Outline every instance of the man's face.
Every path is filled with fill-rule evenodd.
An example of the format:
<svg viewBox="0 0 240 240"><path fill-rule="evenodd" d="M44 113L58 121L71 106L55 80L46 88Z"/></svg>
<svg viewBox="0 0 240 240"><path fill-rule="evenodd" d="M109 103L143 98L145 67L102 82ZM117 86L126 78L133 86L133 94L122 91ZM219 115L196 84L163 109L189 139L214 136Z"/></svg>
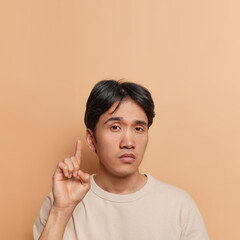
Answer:
<svg viewBox="0 0 240 240"><path fill-rule="evenodd" d="M148 140L148 120L146 115L142 108L130 98L125 98L116 111L112 113L115 109L118 103L119 102L115 102L108 111L101 115L96 126L95 137L93 140L96 151L100 161L101 171L114 176L124 177L138 173L138 169L143 157Z"/></svg>

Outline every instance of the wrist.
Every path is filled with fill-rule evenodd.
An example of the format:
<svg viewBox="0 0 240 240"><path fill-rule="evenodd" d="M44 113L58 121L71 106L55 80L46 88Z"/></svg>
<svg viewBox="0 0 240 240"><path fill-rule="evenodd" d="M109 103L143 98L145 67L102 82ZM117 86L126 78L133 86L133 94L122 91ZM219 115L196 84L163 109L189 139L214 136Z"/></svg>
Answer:
<svg viewBox="0 0 240 240"><path fill-rule="evenodd" d="M71 216L75 208L75 206L64 207L60 207L54 204L53 204L51 209L51 213L57 217L60 218L68 218L68 220Z"/></svg>
<svg viewBox="0 0 240 240"><path fill-rule="evenodd" d="M50 210L46 225L45 226L43 230L39 239L43 240L52 239L50 240L57 239L63 239L64 232L68 222L71 217L72 213L74 209L73 207L64 208L53 205Z"/></svg>

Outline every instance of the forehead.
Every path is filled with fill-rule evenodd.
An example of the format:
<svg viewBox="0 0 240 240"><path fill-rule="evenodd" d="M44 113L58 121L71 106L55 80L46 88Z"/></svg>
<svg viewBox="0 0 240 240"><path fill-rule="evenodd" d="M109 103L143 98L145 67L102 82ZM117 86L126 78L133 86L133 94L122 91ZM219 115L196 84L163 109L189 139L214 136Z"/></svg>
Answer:
<svg viewBox="0 0 240 240"><path fill-rule="evenodd" d="M124 98L120 104L119 106L119 101L116 101L106 112L101 115L99 121L109 119L107 118L114 117L119 117L126 121L145 121L147 124L148 120L147 116L146 114L142 108L142 107L138 105L135 101L130 98Z"/></svg>

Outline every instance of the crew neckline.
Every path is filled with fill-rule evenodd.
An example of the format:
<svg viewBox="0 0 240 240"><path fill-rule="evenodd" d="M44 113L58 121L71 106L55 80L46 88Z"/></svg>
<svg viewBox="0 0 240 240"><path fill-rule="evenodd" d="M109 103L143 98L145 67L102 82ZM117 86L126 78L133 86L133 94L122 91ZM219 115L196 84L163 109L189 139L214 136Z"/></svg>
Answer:
<svg viewBox="0 0 240 240"><path fill-rule="evenodd" d="M90 178L91 185L91 189L93 193L94 193L99 197L106 200L114 202L129 202L134 201L141 198L146 195L151 185L151 183L153 180L153 178L148 174L143 174L147 177L147 181L143 187L137 191L133 193L127 194L117 194L106 191L99 186L97 184L94 179L94 175L96 174L92 174Z"/></svg>

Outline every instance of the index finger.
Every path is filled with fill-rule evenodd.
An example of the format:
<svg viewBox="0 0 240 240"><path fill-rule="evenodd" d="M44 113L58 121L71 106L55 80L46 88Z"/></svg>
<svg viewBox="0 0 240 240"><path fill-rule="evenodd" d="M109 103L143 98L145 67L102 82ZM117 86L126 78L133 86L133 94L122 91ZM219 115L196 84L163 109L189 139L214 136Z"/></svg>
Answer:
<svg viewBox="0 0 240 240"><path fill-rule="evenodd" d="M77 161L79 164L80 166L81 158L82 147L81 140L78 140L76 144L75 156L77 160Z"/></svg>

